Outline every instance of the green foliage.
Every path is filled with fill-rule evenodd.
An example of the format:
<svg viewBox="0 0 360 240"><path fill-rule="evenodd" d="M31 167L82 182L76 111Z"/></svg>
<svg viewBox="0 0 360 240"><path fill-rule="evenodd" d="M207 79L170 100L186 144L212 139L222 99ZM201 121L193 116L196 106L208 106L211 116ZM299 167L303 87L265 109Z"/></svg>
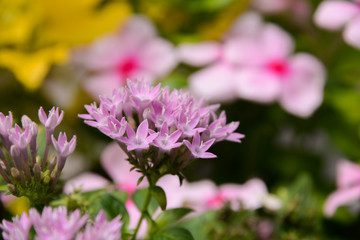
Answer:
<svg viewBox="0 0 360 240"><path fill-rule="evenodd" d="M161 187L157 186L153 186L155 187L150 187L151 196L156 200L160 207L163 211L166 209L167 202L166 197L166 195L164 191Z"/></svg>
<svg viewBox="0 0 360 240"><path fill-rule="evenodd" d="M170 228L166 228L162 230L155 234L152 238L152 240L194 240L194 238L190 232L187 229L178 227L172 227Z"/></svg>
<svg viewBox="0 0 360 240"><path fill-rule="evenodd" d="M146 199L149 189L148 188L144 188L142 189L138 189L132 196L132 198L135 204L140 211L142 211L143 210ZM147 211L148 211L150 215L154 214L154 213L159 206L157 201L152 197L151 198Z"/></svg>

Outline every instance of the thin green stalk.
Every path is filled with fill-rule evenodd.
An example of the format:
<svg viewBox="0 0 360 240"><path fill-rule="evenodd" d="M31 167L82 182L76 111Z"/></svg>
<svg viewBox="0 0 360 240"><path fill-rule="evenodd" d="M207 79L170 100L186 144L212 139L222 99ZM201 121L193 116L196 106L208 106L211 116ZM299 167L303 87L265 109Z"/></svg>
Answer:
<svg viewBox="0 0 360 240"><path fill-rule="evenodd" d="M147 211L148 207L150 203L151 198L151 194L150 189L152 185L151 186L151 181L149 181L150 185L150 186L148 190L145 202L141 212L141 215L136 228L134 232L134 234L132 238L132 240L135 240L136 238L136 236L141 225L142 221L144 218ZM147 175L148 181L149 179L150 180L148 176Z"/></svg>

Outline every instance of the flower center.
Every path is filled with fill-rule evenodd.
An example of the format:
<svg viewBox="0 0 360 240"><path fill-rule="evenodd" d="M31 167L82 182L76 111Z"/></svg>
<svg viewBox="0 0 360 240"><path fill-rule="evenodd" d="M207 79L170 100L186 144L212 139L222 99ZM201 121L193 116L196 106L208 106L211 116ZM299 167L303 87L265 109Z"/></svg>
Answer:
<svg viewBox="0 0 360 240"><path fill-rule="evenodd" d="M269 62L266 67L269 70L273 73L277 75L282 76L286 75L289 71L289 69L288 65L285 61L281 60L274 60L270 62Z"/></svg>
<svg viewBox="0 0 360 240"><path fill-rule="evenodd" d="M117 69L118 73L119 73L125 77L125 78L130 77L130 76L138 67L138 63L136 59L134 57L130 56L131 57L128 57L118 65Z"/></svg>

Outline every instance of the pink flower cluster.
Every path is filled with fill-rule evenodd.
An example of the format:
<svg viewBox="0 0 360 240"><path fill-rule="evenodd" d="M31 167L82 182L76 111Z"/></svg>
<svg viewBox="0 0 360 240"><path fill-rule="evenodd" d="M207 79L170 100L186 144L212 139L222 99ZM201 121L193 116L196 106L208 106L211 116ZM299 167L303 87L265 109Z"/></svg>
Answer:
<svg viewBox="0 0 360 240"><path fill-rule="evenodd" d="M4 219L0 225L0 227L3 231L2 235L5 240L20 240L29 239L30 229L33 227L35 231L35 239L41 240L54 239L58 239L69 240L73 239L80 240L91 240L95 239L100 240L116 240L120 239L121 233L120 215L111 221L107 221L104 212L100 211L92 223L86 223L89 216L87 215L81 215L80 210L69 213L65 207L53 208L49 207L45 207L40 215L35 209L30 209L29 216L25 213L20 216L13 218L12 222L5 220ZM85 229L82 232L81 230L85 225Z"/></svg>
<svg viewBox="0 0 360 240"><path fill-rule="evenodd" d="M314 17L314 21L318 26L329 30L336 31L344 28L343 37L346 43L356 48L360 49L360 0L347 1L337 0L332 1L325 1L321 2L316 11Z"/></svg>
<svg viewBox="0 0 360 240"><path fill-rule="evenodd" d="M74 52L74 62L82 68L85 74L83 84L85 90L95 98L102 94L111 94L113 89L122 86L126 83L126 79L137 77L147 79L152 82L157 79L166 75L177 65L177 60L174 46L169 42L157 36L156 30L152 23L145 18L140 16L136 16L129 19L127 23L123 26L121 30L112 35L109 35L99 39L90 46L80 49Z"/></svg>
<svg viewBox="0 0 360 240"><path fill-rule="evenodd" d="M179 90L169 91L168 87L160 88L160 84L154 87L150 86L149 82L137 80L128 80L125 87L114 90L111 97L100 97L100 105L93 104L84 106L89 113L79 115L89 125L97 128L106 135L114 139L127 154L131 163L143 172L149 168L168 163L168 170L174 174L178 173L195 158L212 158L217 156L207 151L213 143L225 140L239 142L244 135L233 132L238 128L239 122L226 123L226 117L224 111L218 117L214 111L220 106L216 105L208 106L202 101L191 97L189 93Z"/></svg>
<svg viewBox="0 0 360 240"><path fill-rule="evenodd" d="M312 55L305 53L293 54L294 44L290 35L276 25L268 23L263 23L261 17L254 13L245 13L238 19L225 37L223 43L213 42L206 42L195 44L184 44L179 47L179 59L185 63L195 66L208 66L192 74L189 79L190 88L196 95L204 97L214 101L228 101L240 98L263 103L270 103L277 101L288 112L301 117L308 117L318 108L322 101L325 78L325 70L321 62Z"/></svg>
<svg viewBox="0 0 360 240"><path fill-rule="evenodd" d="M61 122L63 118L63 112L59 113L59 109L54 107L50 110L48 116L41 106L39 110L39 116L40 122L44 125L46 133L45 148L43 156L38 156L38 144L37 140L38 132L38 125L25 115L21 117L22 128L18 124L13 125L13 117L11 112L6 116L0 112L0 134L1 142L8 154L4 153L2 148L0 148L0 173L4 179L9 185L10 191L14 194L21 195L20 189L26 190L27 186L37 186L34 181L38 183L42 182L46 185L50 183L51 189L57 181L64 166L67 157L74 151L76 144L76 137L74 136L69 143L65 133L60 133L57 141L53 134L55 129ZM49 146L51 145L51 141L58 155L49 161L48 156ZM30 191L23 192L32 192L36 193L35 188ZM49 189L43 187L40 189Z"/></svg>

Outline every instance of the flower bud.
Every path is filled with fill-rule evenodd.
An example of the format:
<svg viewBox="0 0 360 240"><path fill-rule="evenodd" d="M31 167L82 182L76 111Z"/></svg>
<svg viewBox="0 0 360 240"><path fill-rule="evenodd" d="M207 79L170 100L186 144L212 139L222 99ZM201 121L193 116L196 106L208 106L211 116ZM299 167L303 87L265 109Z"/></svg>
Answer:
<svg viewBox="0 0 360 240"><path fill-rule="evenodd" d="M33 170L36 181L40 181L41 179L41 167L39 163L35 163L34 168L33 166Z"/></svg>
<svg viewBox="0 0 360 240"><path fill-rule="evenodd" d="M16 194L17 192L17 191L16 187L12 184L7 184L7 187L10 193L11 191L12 194Z"/></svg>

